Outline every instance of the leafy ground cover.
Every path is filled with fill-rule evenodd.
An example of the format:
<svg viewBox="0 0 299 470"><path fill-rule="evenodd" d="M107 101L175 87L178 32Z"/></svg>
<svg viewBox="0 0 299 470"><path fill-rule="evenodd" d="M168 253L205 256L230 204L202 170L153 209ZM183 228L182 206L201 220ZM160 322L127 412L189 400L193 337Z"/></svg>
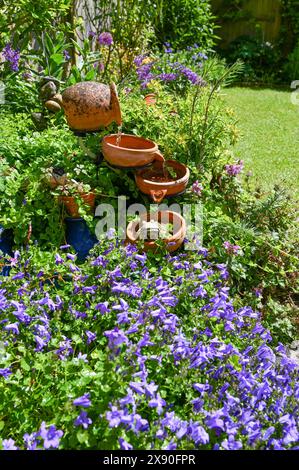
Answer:
<svg viewBox="0 0 299 470"><path fill-rule="evenodd" d="M224 91L226 104L235 110L238 121L238 127L241 133L240 137L235 147L236 156L244 160L246 171L253 171L253 175L259 185L268 190L276 184L285 186L298 197L299 185L299 162L298 147L299 143L298 130L299 107L291 103L291 92L266 89L231 88Z"/></svg>

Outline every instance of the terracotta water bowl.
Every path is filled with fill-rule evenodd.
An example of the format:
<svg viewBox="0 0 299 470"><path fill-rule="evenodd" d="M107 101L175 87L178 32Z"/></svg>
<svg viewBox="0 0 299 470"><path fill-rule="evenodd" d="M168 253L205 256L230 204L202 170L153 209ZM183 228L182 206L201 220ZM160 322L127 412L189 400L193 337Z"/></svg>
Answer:
<svg viewBox="0 0 299 470"><path fill-rule="evenodd" d="M186 223L184 218L176 212L166 211L161 211L154 213L146 213L141 215L138 220L130 222L127 227L127 242L134 244L138 243L139 241L143 241L144 245L143 247L144 251L157 251L161 242L163 242L167 251L172 252L176 251L182 244L186 236ZM155 239L153 240L149 239L147 240L140 237L140 230L145 222L146 223L150 222L154 224L157 223L162 226L172 225L172 235L159 240ZM155 226L152 231L155 233Z"/></svg>
<svg viewBox="0 0 299 470"><path fill-rule="evenodd" d="M178 195L184 192L188 184L190 172L187 166L175 160L166 160L164 167L160 163L160 168L156 165L149 169L138 170L135 175L135 180L137 185L141 192L150 196L155 203L160 203L165 197Z"/></svg>
<svg viewBox="0 0 299 470"><path fill-rule="evenodd" d="M150 165L155 161L164 161L164 158L159 151L157 144L150 140L133 135L124 134L120 134L119 145L116 144L119 137L118 133L103 137L102 150L105 160L112 166L120 168L131 168L133 169L145 167Z"/></svg>

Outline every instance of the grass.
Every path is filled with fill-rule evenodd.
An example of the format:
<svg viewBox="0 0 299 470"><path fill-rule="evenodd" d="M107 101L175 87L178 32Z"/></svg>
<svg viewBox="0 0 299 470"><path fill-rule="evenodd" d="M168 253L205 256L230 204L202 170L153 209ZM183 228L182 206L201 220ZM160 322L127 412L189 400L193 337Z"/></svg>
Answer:
<svg viewBox="0 0 299 470"><path fill-rule="evenodd" d="M239 141L234 148L236 157L244 160L246 171L251 170L258 185L267 190L276 184L283 185L298 196L299 192L299 105L291 104L291 92L266 89L230 88L224 90L225 99L229 107L234 109L238 120L238 127L241 132Z"/></svg>

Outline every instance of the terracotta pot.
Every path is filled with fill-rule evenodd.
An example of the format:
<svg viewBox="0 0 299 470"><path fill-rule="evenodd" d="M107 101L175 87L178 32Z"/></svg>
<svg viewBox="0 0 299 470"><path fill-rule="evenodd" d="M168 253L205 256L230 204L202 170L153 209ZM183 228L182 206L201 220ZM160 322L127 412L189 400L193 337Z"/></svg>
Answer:
<svg viewBox="0 0 299 470"><path fill-rule="evenodd" d="M176 179L167 181L167 177L164 181L156 181L161 177L163 178L162 168L157 171L154 167L150 169L139 170L135 175L135 180L137 185L141 192L150 196L155 203L159 203L167 196L174 196L183 193L187 187L190 175L189 169L183 164L174 160L169 160L165 162L165 168L169 167L169 168L173 169L176 174Z"/></svg>
<svg viewBox="0 0 299 470"><path fill-rule="evenodd" d="M64 110L69 127L74 131L87 132L96 131L102 127L106 127L114 121L119 125L121 124L121 112L116 87L113 82L110 86L100 83L88 81L75 84L65 89L62 95L56 94L51 100L57 102Z"/></svg>
<svg viewBox="0 0 299 470"><path fill-rule="evenodd" d="M80 217L79 211L79 207L74 196L68 196L60 195L58 201L65 206L68 213L71 217ZM94 210L95 204L95 199L96 195L93 193L90 193L86 194L82 194L78 195L83 201L86 205L90 207L90 211Z"/></svg>
<svg viewBox="0 0 299 470"><path fill-rule="evenodd" d="M144 97L144 99L145 101L148 106L152 106L156 104L157 101L156 96L155 94L149 94Z"/></svg>
<svg viewBox="0 0 299 470"><path fill-rule="evenodd" d="M173 224L173 235L170 237L163 240L167 251L172 252L177 250L182 244L186 236L186 223L183 217L177 213L169 211L160 211L152 214L148 213L140 215L139 220L130 222L127 227L127 242L135 244L139 241L138 235L138 231L143 220L144 221L149 221L153 220L163 224L167 224L168 223ZM147 241L144 241L144 251L157 251L159 247L158 246L156 240L151 240Z"/></svg>
<svg viewBox="0 0 299 470"><path fill-rule="evenodd" d="M164 156L159 152L157 144L147 139L133 135L121 134L121 138L118 146L117 143L118 134L111 134L103 138L102 149L103 154L106 161L113 166L124 168L138 168L147 166L156 161L164 161Z"/></svg>

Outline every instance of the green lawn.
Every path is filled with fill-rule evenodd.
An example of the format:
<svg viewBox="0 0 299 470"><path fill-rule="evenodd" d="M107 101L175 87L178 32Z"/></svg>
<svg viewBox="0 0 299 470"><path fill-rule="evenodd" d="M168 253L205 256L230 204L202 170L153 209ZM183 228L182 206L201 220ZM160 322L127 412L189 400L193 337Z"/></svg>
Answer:
<svg viewBox="0 0 299 470"><path fill-rule="evenodd" d="M244 160L246 170L253 170L253 176L261 187L268 189L276 183L281 183L298 194L299 190L299 105L291 104L291 93L287 91L280 91L265 89L232 88L222 91L229 106L235 110L238 120L238 127L241 132L241 136L235 148L236 157Z"/></svg>

